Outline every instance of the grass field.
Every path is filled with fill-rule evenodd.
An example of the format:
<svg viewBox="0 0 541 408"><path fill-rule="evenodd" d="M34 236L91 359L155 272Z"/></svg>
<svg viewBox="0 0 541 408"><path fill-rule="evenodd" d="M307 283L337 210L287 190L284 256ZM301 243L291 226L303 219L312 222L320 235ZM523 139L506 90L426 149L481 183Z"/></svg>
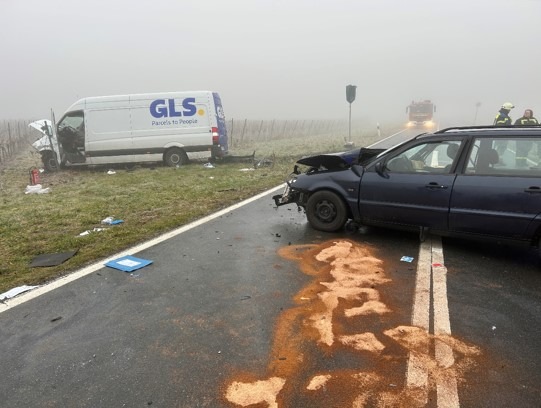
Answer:
<svg viewBox="0 0 541 408"><path fill-rule="evenodd" d="M290 172L295 161L305 155L323 152L344 151L344 138L340 135L335 136L322 134L316 137L300 137L263 141L248 137L230 153L237 155L255 154L256 161L263 160L265 165L249 171L240 171L254 166L252 162L217 163L214 168L206 168L201 161L177 168L158 166L138 166L129 170L123 167L114 168L115 174L107 174L111 167L79 168L39 174L43 188L49 188L49 194L24 194L29 181L29 170L33 167L41 167L40 156L29 147L0 167L0 197L2 209L0 216L0 293L23 284L41 284L209 214L243 200L282 183ZM37 255L77 250L77 254L59 266L30 268L29 264ZM377 140L376 131L359 132L352 140L357 146L368 145ZM121 220L125 223L107 227L99 223L109 215ZM80 236L81 232L103 227L108 229Z"/></svg>

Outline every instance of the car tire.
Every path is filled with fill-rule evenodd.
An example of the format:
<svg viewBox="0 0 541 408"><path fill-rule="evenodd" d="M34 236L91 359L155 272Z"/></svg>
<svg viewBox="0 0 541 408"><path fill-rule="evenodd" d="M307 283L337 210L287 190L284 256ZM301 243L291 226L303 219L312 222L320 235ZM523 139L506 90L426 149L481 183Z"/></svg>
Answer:
<svg viewBox="0 0 541 408"><path fill-rule="evenodd" d="M343 228L348 218L346 206L341 198L337 194L330 191L323 190L313 193L308 200L306 207L307 220L314 229L326 232L334 232Z"/></svg>
<svg viewBox="0 0 541 408"><path fill-rule="evenodd" d="M171 167L175 167L187 164L188 162L188 157L185 151L179 148L175 147L167 150L164 156L164 161L167 166Z"/></svg>
<svg viewBox="0 0 541 408"><path fill-rule="evenodd" d="M45 171L49 172L53 172L58 171L58 164L56 160L55 159L55 155L56 154L51 151L43 151L41 155L42 161Z"/></svg>

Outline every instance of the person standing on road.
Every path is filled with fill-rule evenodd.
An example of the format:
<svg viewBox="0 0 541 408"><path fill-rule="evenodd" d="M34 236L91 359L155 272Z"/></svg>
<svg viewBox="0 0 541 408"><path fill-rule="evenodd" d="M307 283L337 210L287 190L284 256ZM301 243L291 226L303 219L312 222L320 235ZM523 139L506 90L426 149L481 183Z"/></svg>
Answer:
<svg viewBox="0 0 541 408"><path fill-rule="evenodd" d="M512 120L509 116L510 111L514 108L513 104L509 102L505 102L501 107L498 113L495 118L493 125L496 126L509 126L513 124ZM494 146L500 157L500 159L503 163L502 157L507 149L507 141L496 141Z"/></svg>
<svg viewBox="0 0 541 408"><path fill-rule="evenodd" d="M528 154L531 149L534 143L530 141L517 141L516 158L516 166L523 168L528 166ZM515 126L530 126L539 124L538 120L533 116L533 111L530 109L526 109L522 117L516 120L514 123ZM537 142L537 146L538 162L541 155L541 145Z"/></svg>

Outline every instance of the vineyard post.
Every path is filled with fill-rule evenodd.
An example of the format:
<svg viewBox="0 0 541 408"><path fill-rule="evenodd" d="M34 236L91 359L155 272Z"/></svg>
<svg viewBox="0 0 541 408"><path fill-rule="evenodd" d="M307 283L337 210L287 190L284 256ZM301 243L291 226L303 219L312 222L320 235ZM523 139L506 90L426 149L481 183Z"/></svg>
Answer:
<svg viewBox="0 0 541 408"><path fill-rule="evenodd" d="M244 123L243 128L241 134L241 138L240 143L243 144L244 142L244 136L247 123L247 120L246 117Z"/></svg>
<svg viewBox="0 0 541 408"><path fill-rule="evenodd" d="M234 125L234 119L232 117L231 121L230 134L230 136L229 144L232 148L234 143L233 143Z"/></svg>

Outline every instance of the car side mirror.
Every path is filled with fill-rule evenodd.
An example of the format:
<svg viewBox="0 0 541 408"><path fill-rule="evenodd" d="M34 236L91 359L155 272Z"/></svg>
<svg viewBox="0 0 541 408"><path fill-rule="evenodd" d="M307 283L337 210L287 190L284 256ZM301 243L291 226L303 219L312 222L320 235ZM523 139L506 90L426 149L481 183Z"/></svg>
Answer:
<svg viewBox="0 0 541 408"><path fill-rule="evenodd" d="M377 174L385 178L389 178L389 176L386 170L387 170L386 166L384 162L385 161L380 161L375 164L375 170Z"/></svg>

